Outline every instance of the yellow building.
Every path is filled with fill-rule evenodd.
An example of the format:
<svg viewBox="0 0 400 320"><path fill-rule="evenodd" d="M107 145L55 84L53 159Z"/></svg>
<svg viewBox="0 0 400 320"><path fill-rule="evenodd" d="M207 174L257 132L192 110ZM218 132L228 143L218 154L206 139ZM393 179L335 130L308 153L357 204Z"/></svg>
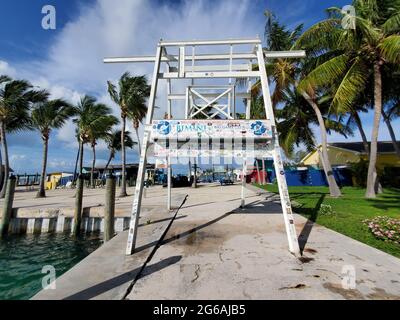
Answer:
<svg viewBox="0 0 400 320"><path fill-rule="evenodd" d="M74 175L70 173L58 172L54 172L56 173L51 173L47 175L47 178L45 186L47 190L54 190L59 185L62 178L72 177Z"/></svg>
<svg viewBox="0 0 400 320"><path fill-rule="evenodd" d="M352 163L357 163L362 159L367 160L367 155L364 149L363 143L359 142L344 142L342 143L332 143L328 144L328 154L330 162L333 167L346 166ZM392 142L378 142L378 152L377 167L382 170L386 167L400 167L400 160L395 151ZM316 150L310 153L302 159L301 163L306 166L310 166L322 168L321 160L319 156L319 152ZM398 143L400 147L400 142L398 142ZM320 150L321 146L319 146Z"/></svg>

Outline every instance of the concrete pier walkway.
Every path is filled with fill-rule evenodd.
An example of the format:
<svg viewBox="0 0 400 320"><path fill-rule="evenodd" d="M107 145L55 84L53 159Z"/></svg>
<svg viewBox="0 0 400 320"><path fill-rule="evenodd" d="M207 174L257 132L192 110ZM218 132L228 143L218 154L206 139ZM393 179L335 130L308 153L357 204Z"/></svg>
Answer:
<svg viewBox="0 0 400 320"><path fill-rule="evenodd" d="M377 299L400 299L400 260L394 257L318 225L312 223L298 215L294 215L301 246L304 251L303 258L297 259L289 253L279 200L276 196L247 189L247 206L244 210L238 209L240 205L240 186L222 186L210 185L195 189L173 189L174 193L189 193L188 200L179 212L162 243L146 266L142 268L156 239L163 232L163 223L145 225L139 229L139 239L142 250L130 257L124 257L126 234L121 234L88 257L60 278L57 282L57 289L39 293L34 299L120 299L125 296L129 300L146 299ZM170 214L160 212L159 221ZM131 288L133 278L137 280ZM153 214L150 209L146 214ZM142 222L147 219L143 215Z"/></svg>

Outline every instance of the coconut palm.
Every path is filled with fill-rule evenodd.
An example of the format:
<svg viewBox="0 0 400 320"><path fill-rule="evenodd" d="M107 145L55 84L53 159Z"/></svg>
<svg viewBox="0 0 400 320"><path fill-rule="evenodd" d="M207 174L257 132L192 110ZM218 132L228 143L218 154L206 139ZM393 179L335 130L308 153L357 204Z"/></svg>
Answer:
<svg viewBox="0 0 400 320"><path fill-rule="evenodd" d="M318 60L314 59L308 59L300 64L298 61L291 59L276 59L274 62L265 64L269 76L269 80L273 82L275 88L272 94L272 100L275 111L278 105L284 99L286 90L291 90L291 87L297 86L303 76L304 72L301 68L306 69L313 64L318 64ZM316 94L311 96L302 93L303 97L313 109L317 119L320 133L322 149L321 158L329 187L330 193L332 197L338 197L342 194L334 177L331 165L329 161L327 149L327 129L325 125L324 116L316 103L324 94L324 92L313 92ZM299 38L302 29L302 25L297 26L293 31L287 30L285 26L280 24L272 14L267 11L266 14L267 18L266 33L267 50L288 50L295 45ZM253 88L252 93L258 96L260 89L260 84L257 82ZM254 106L260 106L263 101L259 98L254 101Z"/></svg>
<svg viewBox="0 0 400 320"><path fill-rule="evenodd" d="M3 76L0 79L0 134L4 157L4 176L5 182L0 193L0 197L3 198L5 194L6 187L6 183L9 173L9 160L7 140L6 134L10 132L20 131L30 127L30 118L29 111L32 104L33 103L42 101L48 98L48 93L44 91L40 91L32 90L32 86L28 81L22 80L13 80L7 77Z"/></svg>
<svg viewBox="0 0 400 320"><path fill-rule="evenodd" d="M400 147L397 141L395 132L391 123L396 118L400 117L400 65L395 66L390 66L390 68L384 67L383 70L383 94L384 106L382 109L382 116L385 123L388 129L392 142L395 152L400 159Z"/></svg>
<svg viewBox="0 0 400 320"><path fill-rule="evenodd" d="M111 109L105 105L96 103L96 98L86 95L85 95L75 107L74 105L74 111L77 117L73 121L77 127L77 135L79 139L79 173L82 174L83 172L84 145L88 143L92 143L93 135L97 127L101 127L102 123L106 122L110 115Z"/></svg>
<svg viewBox="0 0 400 320"><path fill-rule="evenodd" d="M298 25L292 30L288 30L285 25L281 24L270 10L266 10L264 14L266 18L265 31L266 46L265 46L264 50L271 51L282 51L289 50L294 44L299 37L303 29L303 24ZM267 73L270 81L274 83L274 87L271 98L274 109L281 100L284 92L288 87L294 83L297 69L296 66L296 62L292 59L284 59L280 58L273 61L267 61L266 66ZM252 87L252 96L256 97L260 96L261 88L261 80L258 80ZM253 69L258 69L258 66L254 64Z"/></svg>
<svg viewBox="0 0 400 320"><path fill-rule="evenodd" d="M279 136L280 145L283 149L288 157L293 157L294 146L304 145L308 152L318 147L315 141L315 134L312 127L319 124L318 119L312 107L294 87L283 92L282 98L284 102L284 106L280 109L276 110L276 116L278 120L277 128L280 133ZM352 129L340 119L334 119L326 110L329 108L328 99L321 99L317 102L323 115L323 120L328 134L335 132L341 134L346 137L353 134Z"/></svg>
<svg viewBox="0 0 400 320"><path fill-rule="evenodd" d="M2 156L1 147L0 150L0 184L2 183L3 179L3 165ZM0 87L1 85L1 84L6 82L11 81L11 78L5 75L0 75ZM0 140L1 142L1 138L0 136Z"/></svg>
<svg viewBox="0 0 400 320"><path fill-rule="evenodd" d="M48 100L36 104L31 114L31 125L40 132L43 143L43 152L42 169L39 190L36 197L40 198L45 197L45 188L46 172L48 152L48 146L50 135L52 130L61 128L70 117L74 115L74 111L71 105L64 100L60 99Z"/></svg>
<svg viewBox="0 0 400 320"><path fill-rule="evenodd" d="M102 139L102 140L106 140L110 132L115 125L119 124L118 119L114 116L109 114L112 110L104 104L96 104L95 107L98 111L102 110L103 115L101 123L97 125L90 130L90 138L89 138L93 156L92 160L92 164L90 176L90 183L92 188L95 188L94 178L94 174L96 162L96 146L98 141Z"/></svg>
<svg viewBox="0 0 400 320"><path fill-rule="evenodd" d="M356 10L357 16L349 19L355 19L356 29L345 29L341 27L342 18L349 18L348 14L344 13L338 8L329 8L330 15L328 19L314 25L301 36L297 43L313 47L313 54L323 55L327 52L335 52L334 56L321 64L310 73L302 84L301 89L306 92L335 83L340 83L332 100L331 109L338 113L346 113L351 109L359 94L365 92L368 87L368 83L372 78L374 97L374 113L366 196L368 198L376 197L375 189L377 180L376 170L377 152L377 144L383 101L382 69L389 64L395 65L400 63L400 0L383 1L371 0L354 0L352 4Z"/></svg>
<svg viewBox="0 0 400 320"><path fill-rule="evenodd" d="M105 167L104 172L106 172L112 160L115 158L116 152L121 151L122 146L121 145L121 131L119 130L114 130L111 132L109 132L105 138L105 140L107 144L107 148L109 149L110 153L108 161ZM124 136L125 140L125 148L129 148L132 149L136 143L132 139L129 131L126 131Z"/></svg>
<svg viewBox="0 0 400 320"><path fill-rule="evenodd" d="M138 142L138 152L141 153L139 135L138 131L140 123L145 116L147 112L146 100L150 93L150 88L145 77L144 76L132 77L128 71L119 78L118 87L108 80L108 91L112 100L119 106L121 114L122 125L121 132L122 175L122 182L120 194L121 197L127 196L126 189L126 157L125 142L126 122L127 118L132 119L134 130L135 130Z"/></svg>

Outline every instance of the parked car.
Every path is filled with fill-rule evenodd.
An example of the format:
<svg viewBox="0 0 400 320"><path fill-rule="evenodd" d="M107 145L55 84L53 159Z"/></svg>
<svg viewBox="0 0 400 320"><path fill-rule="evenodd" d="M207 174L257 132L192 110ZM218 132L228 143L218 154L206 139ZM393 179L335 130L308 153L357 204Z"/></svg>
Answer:
<svg viewBox="0 0 400 320"><path fill-rule="evenodd" d="M233 180L232 180L229 178L224 178L220 180L221 187L223 185L232 185L234 184Z"/></svg>
<svg viewBox="0 0 400 320"><path fill-rule="evenodd" d="M181 176L177 175L179 176L173 177L171 179L171 187L174 188L190 187L192 184L193 183L193 179L190 180L186 177L188 176ZM163 186L163 187L167 187L168 186L167 181L164 181Z"/></svg>

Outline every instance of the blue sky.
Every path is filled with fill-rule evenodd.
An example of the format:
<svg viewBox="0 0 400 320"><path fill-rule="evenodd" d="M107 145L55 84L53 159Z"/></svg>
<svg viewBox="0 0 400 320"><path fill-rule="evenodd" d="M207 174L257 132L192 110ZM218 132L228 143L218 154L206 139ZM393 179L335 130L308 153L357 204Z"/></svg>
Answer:
<svg viewBox="0 0 400 320"><path fill-rule="evenodd" d="M1 0L0 23L0 74L7 74L16 78L26 78L35 85L48 89L54 97L63 97L75 103L85 92L94 95L101 101L112 105L107 95L105 86L106 80L115 80L123 72L128 70L135 74L151 74L151 66L112 66L102 64L103 56L116 56L138 54L153 54L156 42L159 38L170 39L195 39L229 38L263 36L264 12L267 8L275 13L279 19L290 28L302 23L307 27L326 17L324 10L331 6L342 6L349 4L350 0L290 0L286 1L276 0L198 0L89 0L85 1L71 0ZM29 172L39 172L42 154L40 138L38 132L25 132L9 136L10 159L12 168L20 173ZM68 123L63 129L52 132L49 156L49 171L73 169L77 149L72 122ZM57 30L44 30L41 26L42 15L41 10L44 5L55 5L57 17ZM99 164L107 161L108 153L104 145L100 144L98 148ZM371 115L363 115L363 121L368 137L371 131ZM386 127L382 123L380 139L385 140L390 139ZM128 160L132 162L138 160L135 151L129 151ZM330 141L341 141L342 137L334 135L329 138ZM90 152L87 148L85 161L88 165L90 159ZM358 133L350 140L360 140ZM164 114L162 103L158 114ZM396 130L400 124L397 120L394 124Z"/></svg>

